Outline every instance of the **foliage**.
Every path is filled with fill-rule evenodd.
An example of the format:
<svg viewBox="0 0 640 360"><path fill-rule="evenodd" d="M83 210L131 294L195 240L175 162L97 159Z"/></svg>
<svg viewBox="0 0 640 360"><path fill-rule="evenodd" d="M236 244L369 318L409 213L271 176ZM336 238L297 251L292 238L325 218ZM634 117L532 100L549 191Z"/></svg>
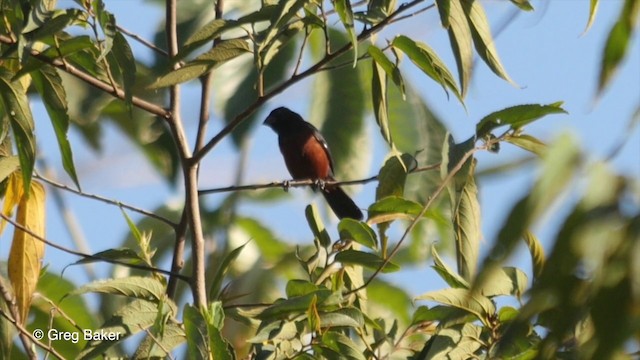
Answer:
<svg viewBox="0 0 640 360"><path fill-rule="evenodd" d="M77 0L69 9L58 8L55 0L0 0L0 176L4 200L2 223L15 227L10 253L0 275L0 349L2 358L91 358L95 357L249 359L467 359L626 358L629 344L640 342L640 211L637 201L637 181L615 173L605 161L587 161L571 136L559 137L548 144L525 131L529 125L551 115L567 115L562 103L508 105L481 118L471 138L457 143L417 91L418 82L433 81L464 106L476 57L499 78L514 84L500 59L482 2L471 0L408 1L288 0L224 4L219 0L205 12L200 2L167 0L164 27L148 42L118 26L117 20L103 0ZM312 204L304 211L312 239L297 247L279 238L275 229L238 211L239 203L273 204L288 187L312 185L308 180L213 189L229 194L215 206L200 201L198 171L203 159L229 136L239 154L247 152L247 140L265 103L304 79L311 79L309 120L319 125L334 152L339 178L363 179L372 145L365 127L370 114L389 150L375 177L354 182L378 181L366 222L343 218L335 230L328 227ZM83 191L68 134L72 127L98 152L107 122L113 124L131 140L150 163L182 197L180 208L164 205L150 211ZM91 255L65 248L45 236L45 187L120 207L131 233L121 246ZM535 154L539 171L531 186L509 211L485 258L480 257L481 217L476 166L478 152L498 152L506 142ZM639 23L640 2L625 0L604 47L597 91L600 95L623 60ZM436 12L449 39L458 77L439 53L420 39L400 33L383 42L375 36L389 26L425 12ZM35 121L30 107L36 96L42 101L54 131L61 162L73 186L63 185L35 171L38 158L36 131L46 120ZM46 269L45 244L80 257L75 264L114 263L112 277L75 285ZM415 295L392 284L381 274L399 272L427 262L448 287ZM548 256L534 233L534 227L564 195L573 197ZM200 112L195 133L188 134L181 115L180 86L201 85ZM223 93L217 75L234 78L232 95L214 101L224 118L224 126L208 138L210 91ZM507 265L505 261L524 243L532 258L532 270ZM142 46L155 52L150 65L137 58ZM533 11L529 0L511 0L517 11ZM591 0L587 30L595 21L599 1ZM424 76L418 80L404 76L411 65ZM205 235L218 239L213 252L205 246ZM128 216L131 212L144 216L138 223ZM163 269L166 258L171 258L170 270ZM571 187L578 178L585 186ZM185 243L191 253L185 262ZM84 299L98 299L98 307Z"/></svg>

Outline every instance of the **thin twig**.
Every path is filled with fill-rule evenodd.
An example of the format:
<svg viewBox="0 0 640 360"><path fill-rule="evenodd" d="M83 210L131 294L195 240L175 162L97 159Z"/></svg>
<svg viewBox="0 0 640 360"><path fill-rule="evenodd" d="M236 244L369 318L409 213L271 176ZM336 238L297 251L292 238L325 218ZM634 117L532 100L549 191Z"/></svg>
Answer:
<svg viewBox="0 0 640 360"><path fill-rule="evenodd" d="M1 315L14 324L18 329L18 323L17 319L21 318L16 304L14 295L7 284L4 283L4 279L0 276L0 292L11 314L11 318L0 309ZM20 331L20 339L24 348L27 353L27 356L31 359L37 359L37 354L33 350L31 346L31 338L27 335L31 335Z"/></svg>
<svg viewBox="0 0 640 360"><path fill-rule="evenodd" d="M0 212L0 218L9 223L16 228L28 234L39 241L54 248L69 254L78 256L87 259L106 262L131 268L141 270L160 273L166 275L175 276L184 281L189 281L189 278L183 275L174 273L173 272L149 266L143 265L133 264L113 259L91 254L86 254L63 246L53 242L39 235L5 215Z"/></svg>
<svg viewBox="0 0 640 360"><path fill-rule="evenodd" d="M319 181L311 179L306 179L302 180L289 180L274 182L259 184L243 185L239 185L220 188L207 189L199 190L199 195L201 196L214 193L233 192L237 191L256 190L270 188L282 188L286 190L292 187L301 187L313 185L316 185ZM339 181L322 181L323 185L343 185L347 186L354 185L361 185L378 180L378 175L374 175L369 177L355 180ZM407 172L410 174L437 169L440 167L440 162L422 167L418 167Z"/></svg>
<svg viewBox="0 0 640 360"><path fill-rule="evenodd" d="M466 162L479 148L473 148L465 153L463 156L453 169L451 169L440 185L436 190L429 198L417 216L416 216L405 230L403 234L390 253L384 260L383 262L365 282L360 286L347 292L347 294L355 293L367 287L388 264L397 253L405 240L435 201L453 178Z"/></svg>
<svg viewBox="0 0 640 360"><path fill-rule="evenodd" d="M163 56L168 56L168 54L165 50L160 48L154 44L150 42L138 35L122 27L117 25L116 28L122 33L132 38L141 44Z"/></svg>
<svg viewBox="0 0 640 360"><path fill-rule="evenodd" d="M175 229L178 225L178 224L164 217L147 210L142 209L119 201L111 199L98 195L86 193L75 189L47 178L36 173L35 177L40 180L52 186L75 194L84 197L100 201L112 205L127 209L162 222L170 226Z"/></svg>

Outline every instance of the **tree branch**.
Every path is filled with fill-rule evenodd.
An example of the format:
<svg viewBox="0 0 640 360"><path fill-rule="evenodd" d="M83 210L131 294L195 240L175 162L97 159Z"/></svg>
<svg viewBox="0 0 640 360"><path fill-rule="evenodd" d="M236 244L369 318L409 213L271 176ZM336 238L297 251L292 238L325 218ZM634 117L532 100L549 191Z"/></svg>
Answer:
<svg viewBox="0 0 640 360"><path fill-rule="evenodd" d="M471 156L481 148L473 148L465 153L453 169L449 172L435 192L430 196L420 212L412 221L406 229L400 239L393 248L389 255L385 258L383 262L363 284L357 288L347 292L347 294L355 293L367 287L387 265L399 250L402 244L413 230L417 224L423 217L428 210L453 178Z"/></svg>
<svg viewBox="0 0 640 360"><path fill-rule="evenodd" d="M189 281L189 277L179 274L173 273L173 272L150 266L134 264L129 263L117 260L96 255L83 253L57 244L39 235L5 215L0 213L0 219L2 219L18 229L49 246L69 254L74 255L87 259L99 261L123 266L135 269L159 273L170 276L174 276L184 281Z"/></svg>
<svg viewBox="0 0 640 360"><path fill-rule="evenodd" d="M325 65L341 55L352 49L352 43L349 42L335 52L328 54L322 59L301 73L294 75L289 79L257 99L242 112L239 114L212 138L200 151L196 152L190 162L198 162L227 135L231 132L243 121L247 118L262 105L269 100L301 80L314 74L321 69ZM368 29L364 30L358 37L358 42L365 40L384 28L387 25L398 15L424 1L425 0L415 0L402 5L394 12L377 24Z"/></svg>
<svg viewBox="0 0 640 360"><path fill-rule="evenodd" d="M255 190L271 188L283 188L285 191L292 187L301 187L313 185L316 185L318 181L311 179L305 179L303 180L289 180L274 182L260 184L242 185L225 187L221 188L203 189L198 192L200 196L216 193L230 192L251 190ZM342 186L359 185L364 184L378 180L378 175L374 175L369 177L361 179L344 181L321 181L325 185L337 185ZM409 171L408 174L418 173L420 172L437 169L440 167L440 162L422 167L418 167Z"/></svg>
<svg viewBox="0 0 640 360"><path fill-rule="evenodd" d="M82 197L93 199L112 205L127 209L162 222L170 226L174 229L179 225L174 222L164 217L147 210L142 209L119 201L111 199L98 195L86 193L75 189L42 176L36 173L35 177L40 180L54 187L73 193Z"/></svg>
<svg viewBox="0 0 640 360"><path fill-rule="evenodd" d="M49 58L33 48L30 52L33 57L43 62L53 66L83 81L88 84L113 96L121 100L125 100L124 90L113 86L95 77L84 72L62 60ZM163 108L155 104L135 96L132 99L132 104L137 107L162 118L167 119L171 117L170 112ZM0 42L10 46L16 44L12 39L4 35L0 35Z"/></svg>
<svg viewBox="0 0 640 360"><path fill-rule="evenodd" d="M33 338L28 335L33 335L27 331L17 321L20 317L15 301L14 295L10 289L4 281L4 278L0 277L0 292L11 315L11 317L0 308L0 314L15 326L19 333L19 337L25 351L30 359L37 359L37 355L31 345ZM36 340L37 343L41 344Z"/></svg>

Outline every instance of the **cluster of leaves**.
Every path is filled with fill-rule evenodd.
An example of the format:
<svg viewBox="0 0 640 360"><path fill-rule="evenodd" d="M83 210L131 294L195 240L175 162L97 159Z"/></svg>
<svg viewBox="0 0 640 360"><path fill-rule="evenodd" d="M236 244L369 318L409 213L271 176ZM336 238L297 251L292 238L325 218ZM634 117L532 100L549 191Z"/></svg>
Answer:
<svg viewBox="0 0 640 360"><path fill-rule="evenodd" d="M523 131L525 126L546 116L565 113L561 103L518 105L494 112L478 121L474 137L456 143L400 70L403 57L462 103L471 79L474 53L498 76L511 82L499 59L481 2L468 0L409 1L373 0L367 2L298 0L262 1L258 9L237 5L234 18L210 17L197 2L180 1L179 51L171 57L162 48L168 31L159 31L152 47L157 57L151 66L137 61L123 30L101 0L78 0L74 8L59 10L53 0L6 0L0 2L0 115L2 120L0 171L6 190L3 220L17 207L14 238L7 265L9 282L1 278L0 345L3 359L24 354L36 358L31 342L57 358L93 358L97 356L170 357L184 343L190 358L232 359L241 356L272 359L469 358L523 359L564 357L601 358L622 357L625 344L639 332L639 209L629 198L634 181L614 174L603 164L584 164L575 143L563 137L550 146ZM131 233L119 248L85 256L76 264L103 261L129 266L115 269L113 278L77 286L46 271L38 279L44 246L44 193L40 182L32 180L37 151L28 93L32 88L44 103L58 143L62 165L82 196L67 132L74 125L94 148L100 149L101 129L108 120L122 130L171 184L192 161L199 161L227 134L242 153L247 150L245 138L257 119L257 108L291 86L312 76L312 118L333 148L339 175L356 179L366 172L364 118L371 113L391 150L378 172L375 202L369 206L366 223L344 218L337 226L338 238L333 239L314 206L307 207L306 218L314 240L296 248L279 238L265 225L238 212L239 202L273 203L275 190L246 195L233 192L216 205L207 205L197 214L162 206L136 224L125 214ZM498 149L505 141L538 155L542 171L528 193L510 211L486 259L480 262L480 208L477 195L475 152ZM177 115L166 111L163 103L173 87L207 77L213 70L220 76L231 73L238 85L230 96L216 101L226 122L223 130L188 158L178 148ZM208 302L197 307L178 301L194 286L193 276L175 292L168 290L166 275L179 276L157 268L160 259L171 257L184 217L197 216L204 232L219 240L206 265ZM430 10L437 11L448 34L458 73L457 79L437 53L424 42L405 35L395 36L384 45L368 40L394 22ZM600 84L601 92L624 55L640 9L637 1L626 0L605 48ZM387 282L381 274L399 271L432 258L433 268L449 287L415 296ZM531 229L559 197L570 191L577 199L557 236L547 258ZM35 328L82 334L87 330L119 335L111 339L81 337L78 342L37 339L30 335ZM503 264L524 239L532 258L532 286L524 270ZM80 295L99 294L99 310L90 309ZM568 186L577 177L587 178L589 184L580 192ZM453 247L455 267L450 266L438 253ZM522 10L533 10L528 0L510 0ZM592 0L588 28L595 17L598 1ZM24 347L14 346L17 332ZM414 309L413 300L427 303ZM222 79L212 86L222 89Z"/></svg>

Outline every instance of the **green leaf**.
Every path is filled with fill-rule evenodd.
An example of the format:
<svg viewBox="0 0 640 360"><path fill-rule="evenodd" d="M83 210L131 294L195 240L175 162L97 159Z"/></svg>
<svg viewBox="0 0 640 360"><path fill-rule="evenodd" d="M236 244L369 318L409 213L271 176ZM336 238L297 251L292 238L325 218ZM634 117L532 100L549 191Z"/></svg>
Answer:
<svg viewBox="0 0 640 360"><path fill-rule="evenodd" d="M86 14L80 10L76 9L67 9L63 11L51 12L40 14L42 18L33 22L24 29L23 30L23 34L32 42L39 40L44 40L48 37L56 35L70 25L79 20L84 22L86 18ZM35 7L33 12L40 12L40 10Z"/></svg>
<svg viewBox="0 0 640 360"><path fill-rule="evenodd" d="M33 169L35 162L36 143L35 138L33 117L30 109L26 91L20 81L12 81L13 74L0 66L0 99L2 102L12 130L14 135L13 140L17 148L24 185L25 193L29 192Z"/></svg>
<svg viewBox="0 0 640 360"><path fill-rule="evenodd" d="M457 273L453 270L442 260L437 252L435 244L431 248L432 255L434 262L433 268L448 285L453 288L469 289L469 282L463 278Z"/></svg>
<svg viewBox="0 0 640 360"><path fill-rule="evenodd" d="M77 285L58 275L45 271L41 275L37 285L38 296L34 298L30 310L29 329L47 329L52 328L62 332L78 332L78 327L85 329L97 329L99 325L95 312L81 297L72 297L61 300L63 295L75 289ZM75 358L87 343L81 335L77 343L70 341L59 341L52 344L57 351L66 358ZM59 314L64 312L65 316L52 316L52 313ZM70 323L67 318L73 319L74 324ZM12 355L17 349L14 345Z"/></svg>
<svg viewBox="0 0 640 360"><path fill-rule="evenodd" d="M474 157L469 157L447 185L451 206L451 212L454 234L458 272L468 282L475 275L481 237L480 209L475 181L475 161ZM443 147L442 178L446 178L459 164L469 151L473 150L475 143L475 136L460 144L450 144L454 140L450 137L447 145Z"/></svg>
<svg viewBox="0 0 640 360"><path fill-rule="evenodd" d="M220 291L222 287L222 283L227 272L230 266L240 254L243 249L248 243L248 241L242 245L232 250L232 251L225 255L223 259L220 263L215 273L209 292L209 300L217 300L221 294L220 295Z"/></svg>
<svg viewBox="0 0 640 360"><path fill-rule="evenodd" d="M545 256L544 249L542 245L535 235L531 231L526 231L523 238L529 250L531 256L532 264L532 268L533 278L534 282L541 274L544 268L545 260Z"/></svg>
<svg viewBox="0 0 640 360"><path fill-rule="evenodd" d="M55 8L55 2L48 1L44 0L37 0L32 2L32 6L30 10L22 31L23 34L30 32L44 25L48 21L50 20L53 15L53 11Z"/></svg>
<svg viewBox="0 0 640 360"><path fill-rule="evenodd" d="M373 229L365 223L354 219L344 218L338 223L338 230L341 240L354 241L374 250L377 246L377 241L375 233Z"/></svg>
<svg viewBox="0 0 640 360"><path fill-rule="evenodd" d="M354 56L353 67L355 68L357 64L358 56L358 40L357 35L354 28L354 23L353 12L351 6L350 0L332 0L335 9L338 15L346 30L354 51Z"/></svg>
<svg viewBox="0 0 640 360"><path fill-rule="evenodd" d="M405 53L413 63L427 75L441 85L445 91L451 90L461 103L463 103L463 97L456 84L453 76L444 63L430 47L423 43L417 42L406 36L402 35L395 38L392 43L393 47Z"/></svg>
<svg viewBox="0 0 640 360"><path fill-rule="evenodd" d="M519 134L506 137L505 140L506 141L521 148L531 152L539 156L544 156L547 150L547 147L545 143L534 137L526 134Z"/></svg>
<svg viewBox="0 0 640 360"><path fill-rule="evenodd" d="M280 260L282 257L291 252L291 246L277 238L269 228L254 218L236 216L234 223L241 228L258 248L262 257L266 260L274 263Z"/></svg>
<svg viewBox="0 0 640 360"><path fill-rule="evenodd" d="M534 9L529 0L510 0L512 3L522 10L527 11L533 11Z"/></svg>
<svg viewBox="0 0 640 360"><path fill-rule="evenodd" d="M207 359L212 357L214 359L231 359L233 358L227 347L228 343L223 339L219 328L205 319L202 313L196 308L188 304L184 307L184 324L187 343L188 354L190 359ZM213 314L218 314L216 321L222 322L224 318L224 313L220 311L215 311L216 307L221 310L221 306L219 302L215 302L210 305L209 316L214 317Z"/></svg>
<svg viewBox="0 0 640 360"><path fill-rule="evenodd" d="M388 77L390 77L399 90L403 100L407 99L406 98L405 89L405 85L400 71L397 65L391 62L391 61L376 45L372 45L368 47L367 51L376 64L378 64L384 71Z"/></svg>
<svg viewBox="0 0 640 360"><path fill-rule="evenodd" d="M367 287L367 296L370 304L375 304L376 307L380 306L389 311L390 311L392 317L406 324L409 323L410 319L409 310L413 308L413 303L411 297L407 294L407 290L404 289L395 284L386 281L379 278L375 281L370 283Z"/></svg>
<svg viewBox="0 0 640 360"><path fill-rule="evenodd" d="M189 63L178 69L161 76L153 83L147 87L151 90L157 89L187 82L196 79L211 69L211 65L206 63L199 62L197 63Z"/></svg>
<svg viewBox="0 0 640 360"><path fill-rule="evenodd" d="M416 161L410 154L397 154L393 153L385 162L378 175L378 185L376 189L376 199L379 200L389 196L401 197L404 195L405 185L408 173L411 170L416 166Z"/></svg>
<svg viewBox="0 0 640 360"><path fill-rule="evenodd" d="M271 49L275 46L280 47L284 45L287 41L293 35L290 30L294 33L303 28L296 24L290 24L290 20L295 17L298 11L302 9L306 2L303 0L285 0L278 2L276 12L271 21L271 25L267 31L265 37L259 45L257 51L260 54L258 67L261 68L269 64L277 52L272 52ZM278 43L278 37L287 38Z"/></svg>
<svg viewBox="0 0 640 360"><path fill-rule="evenodd" d="M394 146L389 127L387 96L387 81L385 72L381 71L381 66L376 62L372 62L372 77L371 81L372 93L372 100L375 118L384 140L393 148Z"/></svg>
<svg viewBox="0 0 640 360"><path fill-rule="evenodd" d="M486 281L485 285L480 289L480 293L485 296L489 297L509 295L519 298L523 295L528 285L528 279L526 274L522 270L512 267L504 267L499 271L494 272L489 281Z"/></svg>
<svg viewBox="0 0 640 360"><path fill-rule="evenodd" d="M148 330L147 336L143 340L138 347L132 357L134 359L166 358L171 355L172 351L178 346L185 342L185 332L182 325L174 322L168 322L159 329L152 328Z"/></svg>
<svg viewBox="0 0 640 360"><path fill-rule="evenodd" d="M450 288L428 292L418 296L415 300L424 300L437 302L441 304L450 306L467 311L475 316L486 325L489 324L489 318L494 315L496 311L495 304L488 298L479 294L474 294L470 291L466 289Z"/></svg>
<svg viewBox="0 0 640 360"><path fill-rule="evenodd" d="M515 85L502 65L495 47L495 42L491 34L490 26L481 3L473 0L462 0L462 4L465 12L468 17L474 44L477 52L480 57L489 67L494 73L510 83Z"/></svg>
<svg viewBox="0 0 640 360"><path fill-rule="evenodd" d="M117 62L122 74L124 95L127 106L131 109L133 94L133 90L136 80L136 63L131 49L125 37L119 32L114 35L113 44L113 49L112 53Z"/></svg>
<svg viewBox="0 0 640 360"><path fill-rule="evenodd" d="M100 55L96 61L96 62L100 62L111 50L113 45L114 38L117 34L116 21L115 16L111 13L105 9L104 1L100 0L92 0L92 7L95 11L95 15L98 21L105 38L101 46L102 50Z"/></svg>
<svg viewBox="0 0 640 360"><path fill-rule="evenodd" d="M360 328L364 327L364 317L361 311L354 307L347 307L329 312L320 312L320 326L323 328L347 327Z"/></svg>
<svg viewBox="0 0 640 360"><path fill-rule="evenodd" d="M449 38L458 69L460 86L464 98L470 81L473 65L472 33L460 0L447 0L447 11L440 11L442 25L448 30ZM441 1L436 3L442 3Z"/></svg>
<svg viewBox="0 0 640 360"><path fill-rule="evenodd" d="M224 116L225 124L229 124L233 121L258 99L258 91L256 87L258 79L258 72L253 63L247 63L242 67L236 67L233 71L243 74L246 66L248 70L228 99L219 103L222 109ZM281 83L287 76L287 72L291 63L294 59L297 50L294 42L289 42L284 48L280 49L274 57L264 69L264 87L266 91ZM234 145L239 148L253 129L258 121L259 112L254 112L238 125L231 134ZM224 92L228 84L220 84L219 91Z"/></svg>
<svg viewBox="0 0 640 360"><path fill-rule="evenodd" d="M99 341L90 341L85 348L76 358L79 359L93 359L100 356L110 348L119 344L125 340L130 336L146 330L153 326L160 313L170 317L175 316L175 305L165 302L160 304L140 299L136 299L117 310L97 331L118 335L115 340Z"/></svg>
<svg viewBox="0 0 640 360"><path fill-rule="evenodd" d="M368 211L370 222L375 223L394 220L399 218L412 219L420 213L422 209L422 205L410 200L395 196L388 196L370 205Z"/></svg>
<svg viewBox="0 0 640 360"><path fill-rule="evenodd" d="M187 82L197 78L214 68L228 61L251 51L246 41L241 39L232 39L223 42L179 68L171 71L157 79L154 83L149 86L150 89L155 89Z"/></svg>
<svg viewBox="0 0 640 360"><path fill-rule="evenodd" d="M286 293L288 298L306 295L318 291L323 288L308 281L296 279L291 279L293 280L288 281L286 287Z"/></svg>
<svg viewBox="0 0 640 360"><path fill-rule="evenodd" d="M114 248L92 254L95 258L84 258L75 262L70 265L77 265L98 262L103 262L103 259L107 259L129 264L143 264L148 266L150 265L133 250L128 248Z"/></svg>
<svg viewBox="0 0 640 360"><path fill-rule="evenodd" d="M121 295L133 298L151 300L159 300L165 298L165 286L158 280L154 278L133 276L125 278L120 278L96 281L82 286L68 294L71 295L78 295L88 293L100 293L117 295Z"/></svg>
<svg viewBox="0 0 640 360"><path fill-rule="evenodd" d="M331 239L323 223L315 206L312 204L305 207L305 216L307 220L309 226L315 237L323 247L327 247L331 245Z"/></svg>
<svg viewBox="0 0 640 360"><path fill-rule="evenodd" d="M498 234L497 239L484 261L472 287L474 289L482 288L492 275L499 269L499 265L512 253L516 245L531 227L558 198L568 184L570 184L580 163L579 153L572 139L568 136L564 136L554 142L550 147L548 152L544 158L540 174L529 194L520 199L512 208Z"/></svg>
<svg viewBox="0 0 640 360"><path fill-rule="evenodd" d="M484 117L476 126L476 136L481 139L498 127L506 125L510 125L511 129L519 129L530 123L547 115L556 114L564 114L568 113L562 108L563 102L558 102L546 105L535 104L519 105L503 109L492 113Z"/></svg>
<svg viewBox="0 0 640 360"><path fill-rule="evenodd" d="M300 296L295 296L288 299L276 301L270 306L263 310L256 318L260 319L264 321L275 319L281 319L291 314L297 315L295 314L305 313L312 301L316 299L319 309L335 305L340 301L341 295L338 293L333 293L327 289L319 289L316 291Z"/></svg>
<svg viewBox="0 0 640 360"><path fill-rule="evenodd" d="M629 43L632 37L634 29L638 27L638 18L640 14L640 2L633 0L625 0L617 21L611 29L607 38L603 52L600 71L598 87L598 93L601 94L611 79L627 53Z"/></svg>
<svg viewBox="0 0 640 360"><path fill-rule="evenodd" d="M322 336L321 340L320 345L327 347L340 354L341 358L351 360L366 360L362 352L356 344L350 338L343 334L338 332L332 331L326 331Z"/></svg>
<svg viewBox="0 0 640 360"><path fill-rule="evenodd" d="M233 350L227 340L222 336L222 332L224 321L224 310L221 302L210 303L206 313L207 323L209 334L209 344L213 358L213 359L228 360L236 359L231 351Z"/></svg>
<svg viewBox="0 0 640 360"><path fill-rule="evenodd" d="M598 7L599 1L600 0L590 0L590 5L589 16L585 29L582 34L584 34L590 29L595 19Z"/></svg>
<svg viewBox="0 0 640 360"><path fill-rule="evenodd" d="M45 66L31 73L33 83L41 97L48 113L55 133L62 160L63 166L66 172L74 182L77 188L81 189L75 168L71 146L68 140L69 119L65 87L63 87L62 80L56 69L50 66Z"/></svg>
<svg viewBox="0 0 640 360"><path fill-rule="evenodd" d="M344 264L355 265L359 265L374 270L378 270L385 263L384 259L372 253L349 249L340 252L335 256L335 260ZM383 274L384 273L394 272L400 270L400 267L392 262L387 262L382 269Z"/></svg>
<svg viewBox="0 0 640 360"><path fill-rule="evenodd" d="M427 359L467 359L474 358L477 351L484 345L480 340L482 331L482 327L469 323L459 324L449 327L440 329L435 336L430 338L421 354Z"/></svg>

